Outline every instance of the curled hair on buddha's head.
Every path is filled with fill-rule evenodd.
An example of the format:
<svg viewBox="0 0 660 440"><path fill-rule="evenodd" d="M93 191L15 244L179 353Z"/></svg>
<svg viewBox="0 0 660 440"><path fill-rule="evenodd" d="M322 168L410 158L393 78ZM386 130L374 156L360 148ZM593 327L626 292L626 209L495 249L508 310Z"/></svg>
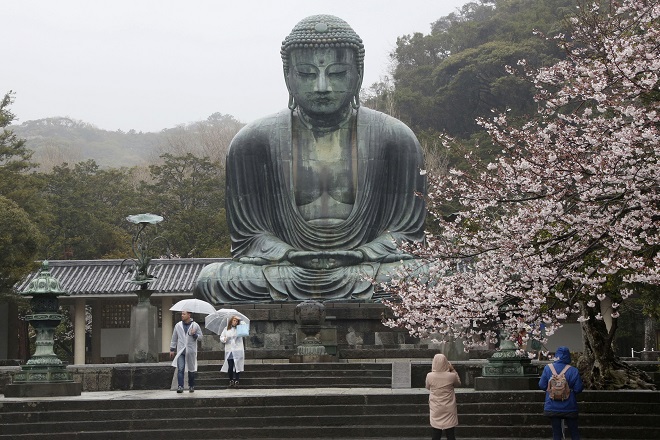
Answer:
<svg viewBox="0 0 660 440"><path fill-rule="evenodd" d="M282 43L280 52L282 59L285 78L288 74L290 65L290 53L293 49L316 48L345 48L352 49L355 53L358 72L360 79L353 102L353 107L359 106L359 92L364 71L364 57L365 53L363 41L347 22L335 16L329 15L313 15L303 19L295 25L291 32ZM295 106L290 98L290 107Z"/></svg>

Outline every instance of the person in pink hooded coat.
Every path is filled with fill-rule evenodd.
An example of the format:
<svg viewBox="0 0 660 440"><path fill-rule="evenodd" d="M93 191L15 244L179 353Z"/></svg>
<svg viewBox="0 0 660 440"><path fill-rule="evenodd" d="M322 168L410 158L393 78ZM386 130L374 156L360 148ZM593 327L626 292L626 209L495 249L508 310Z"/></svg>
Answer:
<svg viewBox="0 0 660 440"><path fill-rule="evenodd" d="M428 373L426 379L426 387L430 392L429 399L430 421L433 431L432 440L441 440L443 431L446 435L447 440L455 440L454 427L458 425L457 406L454 388L456 386L460 386L461 382L458 374L453 367L444 354L435 354L432 364L432 372Z"/></svg>

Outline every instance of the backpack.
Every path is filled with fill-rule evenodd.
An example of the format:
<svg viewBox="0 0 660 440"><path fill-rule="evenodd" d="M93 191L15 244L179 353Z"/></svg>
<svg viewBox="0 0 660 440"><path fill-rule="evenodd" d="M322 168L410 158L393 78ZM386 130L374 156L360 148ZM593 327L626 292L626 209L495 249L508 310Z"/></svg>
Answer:
<svg viewBox="0 0 660 440"><path fill-rule="evenodd" d="M553 364L549 364L549 367L552 372L552 376L548 382L547 391L551 400L560 400L562 401L568 399L570 393L570 389L565 376L565 372L570 368L570 365L566 365L560 373L558 374Z"/></svg>

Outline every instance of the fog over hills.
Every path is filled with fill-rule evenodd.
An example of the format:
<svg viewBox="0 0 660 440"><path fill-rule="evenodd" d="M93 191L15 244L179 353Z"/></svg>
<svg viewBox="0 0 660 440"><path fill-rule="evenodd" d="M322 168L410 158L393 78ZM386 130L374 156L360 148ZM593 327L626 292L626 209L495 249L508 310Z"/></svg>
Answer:
<svg viewBox="0 0 660 440"><path fill-rule="evenodd" d="M66 162L70 164L92 159L101 167L111 168L139 166L155 163L161 154L168 152L176 154L189 151L201 155L213 156L212 151L216 145L218 149L225 149L232 137L243 124L235 120L232 116L215 113L206 120L164 129L158 132L112 131L101 129L89 123L67 117L54 117L28 121L8 127L19 137L26 140L27 147L34 152L33 160L38 163L45 169Z"/></svg>

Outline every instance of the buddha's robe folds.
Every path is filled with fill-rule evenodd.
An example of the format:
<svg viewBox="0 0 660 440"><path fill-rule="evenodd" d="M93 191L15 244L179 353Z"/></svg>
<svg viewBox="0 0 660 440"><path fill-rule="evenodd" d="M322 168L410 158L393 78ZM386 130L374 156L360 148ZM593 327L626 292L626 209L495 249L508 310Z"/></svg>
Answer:
<svg viewBox="0 0 660 440"><path fill-rule="evenodd" d="M361 106L357 115L356 137L357 187L354 206L347 218L330 225L305 221L296 204L294 193L294 156L292 146L292 114L286 110L248 125L239 132L232 142L227 159L227 179L226 210L231 235L233 261L208 265L199 274L194 296L215 303L254 301L321 299L326 300L349 299L372 299L375 290L369 279L387 282L406 256L397 249L397 242L424 240L425 200L418 195L425 194L426 179L420 172L423 166L423 158L418 141L410 129L399 120ZM323 269L302 268L286 261L286 253L293 250L314 251L359 251L365 256L364 261L355 265Z"/></svg>

